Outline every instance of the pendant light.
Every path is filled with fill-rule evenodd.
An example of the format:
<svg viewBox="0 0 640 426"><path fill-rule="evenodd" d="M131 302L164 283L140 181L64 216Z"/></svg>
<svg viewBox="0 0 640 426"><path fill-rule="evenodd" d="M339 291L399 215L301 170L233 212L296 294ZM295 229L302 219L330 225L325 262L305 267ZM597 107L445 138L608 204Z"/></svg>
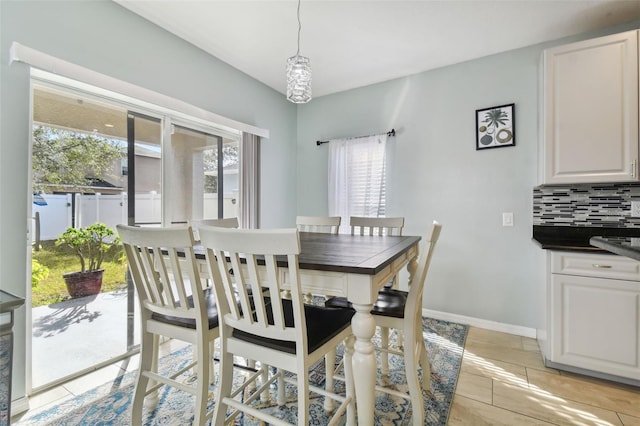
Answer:
<svg viewBox="0 0 640 426"><path fill-rule="evenodd" d="M311 73L310 61L308 57L299 55L300 49L300 34L301 30L300 13L300 0L298 0L297 14L298 24L298 29L297 50L296 55L287 59L286 75L287 81L287 99L294 103L307 103L312 99L311 82L312 78Z"/></svg>

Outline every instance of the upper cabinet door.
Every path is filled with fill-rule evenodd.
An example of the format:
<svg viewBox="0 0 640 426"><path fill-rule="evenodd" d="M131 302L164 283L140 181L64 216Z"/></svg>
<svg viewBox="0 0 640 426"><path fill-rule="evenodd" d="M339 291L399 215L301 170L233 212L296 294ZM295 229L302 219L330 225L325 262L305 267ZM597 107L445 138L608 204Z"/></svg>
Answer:
<svg viewBox="0 0 640 426"><path fill-rule="evenodd" d="M570 183L638 181L638 31L632 31L552 48L545 51L543 57L543 102L542 183Z"/></svg>

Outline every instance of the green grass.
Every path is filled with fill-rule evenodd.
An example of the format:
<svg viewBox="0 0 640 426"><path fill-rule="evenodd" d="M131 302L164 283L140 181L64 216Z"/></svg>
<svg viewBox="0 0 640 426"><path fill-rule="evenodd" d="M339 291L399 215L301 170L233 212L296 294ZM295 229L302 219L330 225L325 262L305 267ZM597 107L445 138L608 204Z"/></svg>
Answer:
<svg viewBox="0 0 640 426"><path fill-rule="evenodd" d="M33 258L49 269L48 277L32 286L32 307L47 305L70 299L63 277L64 273L80 270L80 261L70 250L63 247L56 247L53 241L46 241L41 243L41 249L33 252ZM102 292L111 291L126 287L125 274L127 266L122 247L118 246L111 249L101 267L105 270L103 277Z"/></svg>

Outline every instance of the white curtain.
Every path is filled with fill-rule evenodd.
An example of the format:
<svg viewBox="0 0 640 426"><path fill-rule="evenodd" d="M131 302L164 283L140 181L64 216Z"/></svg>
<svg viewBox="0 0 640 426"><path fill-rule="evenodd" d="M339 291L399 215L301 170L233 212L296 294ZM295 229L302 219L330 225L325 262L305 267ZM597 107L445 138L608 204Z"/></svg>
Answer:
<svg viewBox="0 0 640 426"><path fill-rule="evenodd" d="M240 156L241 160L240 175L240 196L239 215L241 228L248 229L252 229L259 228L259 220L260 212L259 208L260 194L260 137L243 131L240 146Z"/></svg>
<svg viewBox="0 0 640 426"><path fill-rule="evenodd" d="M387 134L377 135L357 138L330 140L329 145L329 183L328 194L329 216L342 216L342 224L340 232L349 232L349 220L350 216L380 217L385 215L386 189L386 148Z"/></svg>

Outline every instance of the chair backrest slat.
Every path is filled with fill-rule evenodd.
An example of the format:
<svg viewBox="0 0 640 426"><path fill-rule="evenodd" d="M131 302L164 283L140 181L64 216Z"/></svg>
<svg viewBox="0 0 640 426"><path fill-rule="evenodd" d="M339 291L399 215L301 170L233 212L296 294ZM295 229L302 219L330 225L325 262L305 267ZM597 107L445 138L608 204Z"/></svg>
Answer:
<svg viewBox="0 0 640 426"><path fill-rule="evenodd" d="M275 256L271 255L266 255L265 258L266 274L266 278L270 294L279 296L281 294L282 288L278 274L278 270ZM274 324L273 325L276 330L284 331L286 329L283 309L281 297L272 297L270 300Z"/></svg>
<svg viewBox="0 0 640 426"><path fill-rule="evenodd" d="M341 216L335 216L328 217L320 216L297 216L296 221L297 229L302 232L312 232L323 233L338 234L341 222Z"/></svg>
<svg viewBox="0 0 640 426"><path fill-rule="evenodd" d="M208 262L214 261L217 265L208 265L214 282L219 281L229 282L232 281L231 273L233 267L229 268L229 263L233 264L233 256L228 263L224 253L221 255L215 255L210 249L206 249L206 255ZM224 290L224 297L222 297L222 293L216 295L217 301L221 311L230 312L234 318L240 318L240 308L237 303L236 298L236 293L233 287L227 288L225 285ZM240 293L238 298L243 306L249 306L249 302L244 293ZM226 309L221 309L226 305L227 305ZM217 291L215 285L213 290ZM242 299L244 295L244 303Z"/></svg>
<svg viewBox="0 0 640 426"><path fill-rule="evenodd" d="M365 217L351 216L350 219L351 235L375 235L379 236L386 235L397 235L401 236L404 225L404 217Z"/></svg>
<svg viewBox="0 0 640 426"><path fill-rule="evenodd" d="M237 253L229 253L231 264L231 269L233 272L233 278L228 274L226 281L229 285L228 287L230 291L224 292L228 295L233 294L232 289L238 294L241 305L241 310L237 311L234 317L235 320L241 320L244 314L253 310L260 312L264 311L264 305L253 306L252 293L247 292L247 286L250 285L250 279L246 276L250 273L250 266L253 260L250 256L245 259L245 263L249 269L248 271L244 269L240 257ZM224 254L223 252L216 253L216 257L223 258ZM254 318L250 316L246 319L252 323ZM230 299L228 303L233 303Z"/></svg>
<svg viewBox="0 0 640 426"><path fill-rule="evenodd" d="M305 327L298 269L298 255L300 251L299 237L296 229L276 230L250 230L228 229L204 226L199 229L200 238L205 250L217 297L226 296L226 301L229 306L219 306L225 324L243 331L269 338L290 341L306 345L306 334L302 337L299 332L300 327ZM287 326L285 322L285 310L280 294L283 289L282 276L278 262L286 254L288 273L291 289L295 327ZM232 305L237 304L236 297L240 301L241 309L234 309ZM229 265L233 271L233 276L229 272ZM264 298L266 289L269 296Z"/></svg>
<svg viewBox="0 0 640 426"><path fill-rule="evenodd" d="M183 285L179 262L174 249L168 248L168 257L166 260L159 248L154 248L154 255L160 274L160 280L165 298L164 303L175 309L177 302L177 306L183 306L184 298L182 300L176 301L176 297L173 287L167 284L171 283L170 272L171 270L173 273L173 277L176 282L176 287Z"/></svg>
<svg viewBox="0 0 640 426"><path fill-rule="evenodd" d="M143 281L143 283L149 283L144 286L147 290L147 293L153 294L151 302L155 305L161 305L165 303L164 301L166 296L162 287L162 283L159 278L159 274L156 267L156 257L150 250L135 246L134 250L141 256L144 270L144 275L148 281Z"/></svg>

